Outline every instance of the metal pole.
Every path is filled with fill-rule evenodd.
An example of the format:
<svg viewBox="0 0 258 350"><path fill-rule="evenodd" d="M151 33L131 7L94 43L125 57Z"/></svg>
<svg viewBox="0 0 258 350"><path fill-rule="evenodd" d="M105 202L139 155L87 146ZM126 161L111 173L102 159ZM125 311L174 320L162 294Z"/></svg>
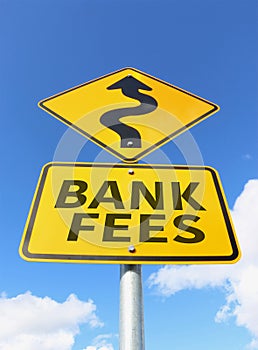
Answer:
<svg viewBox="0 0 258 350"><path fill-rule="evenodd" d="M144 328L143 305L142 280L142 265L120 265L120 329L119 333L120 350L144 350Z"/></svg>

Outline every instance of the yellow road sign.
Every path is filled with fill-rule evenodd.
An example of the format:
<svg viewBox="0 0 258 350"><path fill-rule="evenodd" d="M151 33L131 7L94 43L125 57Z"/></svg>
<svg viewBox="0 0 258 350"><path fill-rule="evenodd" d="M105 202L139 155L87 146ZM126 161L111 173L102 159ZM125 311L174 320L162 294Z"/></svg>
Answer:
<svg viewBox="0 0 258 350"><path fill-rule="evenodd" d="M126 162L135 162L144 156L219 110L218 106L204 99L133 68L125 68L120 70L60 93L41 101L39 106L60 120L114 155Z"/></svg>
<svg viewBox="0 0 258 350"><path fill-rule="evenodd" d="M239 248L225 198L218 175L215 170L209 167L187 166L127 164L49 163L43 168L24 232L19 252L23 258L30 261L105 263L174 263L227 263L236 262L239 258Z"/></svg>

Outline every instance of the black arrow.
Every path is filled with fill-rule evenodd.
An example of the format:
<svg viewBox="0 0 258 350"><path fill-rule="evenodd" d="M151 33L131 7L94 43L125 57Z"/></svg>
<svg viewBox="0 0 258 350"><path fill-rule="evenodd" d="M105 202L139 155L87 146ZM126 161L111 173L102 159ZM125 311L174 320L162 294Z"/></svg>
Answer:
<svg viewBox="0 0 258 350"><path fill-rule="evenodd" d="M148 95L142 93L138 91L139 89L144 90L151 91L152 89L138 80L132 76L126 76L126 77L113 84L107 88L108 90L121 89L123 94L128 97L138 100L141 104L136 107L125 108L115 109L107 112L102 115L100 119L101 123L118 134L121 139L121 148L141 148L141 136L137 130L127 125L123 124L119 119L126 116L134 116L140 115L147 114L155 110L158 105L156 100L152 97Z"/></svg>

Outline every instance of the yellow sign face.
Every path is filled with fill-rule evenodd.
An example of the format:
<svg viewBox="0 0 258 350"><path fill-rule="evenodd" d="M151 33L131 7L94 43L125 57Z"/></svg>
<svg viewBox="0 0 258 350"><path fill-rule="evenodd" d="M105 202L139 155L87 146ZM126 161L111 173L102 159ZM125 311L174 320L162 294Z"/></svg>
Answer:
<svg viewBox="0 0 258 350"><path fill-rule="evenodd" d="M117 263L156 264L216 263L234 263L240 258L239 247L218 175L214 169L207 167L187 166L127 164L49 163L43 168L24 232L20 248L20 254L25 260L36 261L94 263Z"/></svg>
<svg viewBox="0 0 258 350"><path fill-rule="evenodd" d="M135 162L144 156L219 110L218 106L195 95L162 81L147 74L132 68L125 68L68 90L39 102L39 106L60 120L114 155L126 162Z"/></svg>

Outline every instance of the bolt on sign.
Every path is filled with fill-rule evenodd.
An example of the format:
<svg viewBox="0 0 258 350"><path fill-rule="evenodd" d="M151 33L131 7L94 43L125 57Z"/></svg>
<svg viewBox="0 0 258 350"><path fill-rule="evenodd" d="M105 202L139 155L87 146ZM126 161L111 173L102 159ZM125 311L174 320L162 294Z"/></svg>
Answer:
<svg viewBox="0 0 258 350"><path fill-rule="evenodd" d="M117 157L126 162L135 162L180 134L219 110L217 105L193 94L133 68L125 68L65 91L43 100L39 103L40 107Z"/></svg>
<svg viewBox="0 0 258 350"><path fill-rule="evenodd" d="M187 166L127 164L73 163L49 163L43 168L25 228L20 248L20 254L25 260L36 261L94 263L142 263L151 264L170 263L174 264L187 263L234 263L240 258L239 247L222 187L217 173L213 168L202 166Z"/></svg>

